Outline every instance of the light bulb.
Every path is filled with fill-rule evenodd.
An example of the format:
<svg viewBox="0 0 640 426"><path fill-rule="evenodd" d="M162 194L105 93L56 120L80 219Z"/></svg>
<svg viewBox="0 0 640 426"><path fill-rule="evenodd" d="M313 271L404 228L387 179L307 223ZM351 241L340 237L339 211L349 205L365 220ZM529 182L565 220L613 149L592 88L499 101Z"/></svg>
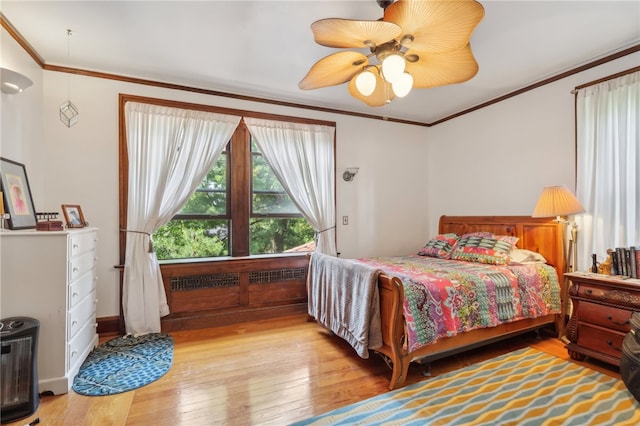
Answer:
<svg viewBox="0 0 640 426"><path fill-rule="evenodd" d="M359 74L356 78L355 84L358 91L364 96L370 96L374 92L376 85L376 80L375 76L371 71L365 70Z"/></svg>
<svg viewBox="0 0 640 426"><path fill-rule="evenodd" d="M382 70L384 78L390 83L394 83L403 73L405 68L405 61L403 57L397 54L393 54L386 57L382 62Z"/></svg>
<svg viewBox="0 0 640 426"><path fill-rule="evenodd" d="M411 75L405 72L405 73L401 74L397 80L392 83L392 87L394 94L398 97L405 97L410 91L412 87L413 83L413 79Z"/></svg>

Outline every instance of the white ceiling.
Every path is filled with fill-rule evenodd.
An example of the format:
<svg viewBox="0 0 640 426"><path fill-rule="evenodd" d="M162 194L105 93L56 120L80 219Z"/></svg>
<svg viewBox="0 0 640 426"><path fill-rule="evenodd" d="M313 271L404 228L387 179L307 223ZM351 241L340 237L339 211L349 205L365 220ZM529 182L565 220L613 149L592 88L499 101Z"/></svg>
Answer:
<svg viewBox="0 0 640 426"><path fill-rule="evenodd" d="M48 65L66 66L183 85L235 94L429 123L640 43L640 0L612 1L479 1L485 7L485 16L472 36L471 45L480 69L474 78L465 83L430 89L415 89L405 98L395 100L388 106L372 108L352 98L344 85L308 91L300 90L297 85L315 62L325 56L341 50L316 45L309 24L319 19L334 17L367 20L379 19L383 12L375 0L337 1L66 1L21 1L1 0L0 11ZM72 35L67 37L67 29L72 29Z"/></svg>

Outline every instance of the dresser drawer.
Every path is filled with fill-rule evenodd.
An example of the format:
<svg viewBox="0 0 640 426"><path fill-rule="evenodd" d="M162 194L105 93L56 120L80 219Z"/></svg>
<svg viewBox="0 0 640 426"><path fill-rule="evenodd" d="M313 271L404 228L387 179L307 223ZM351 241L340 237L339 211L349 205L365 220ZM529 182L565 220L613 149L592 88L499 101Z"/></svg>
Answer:
<svg viewBox="0 0 640 426"><path fill-rule="evenodd" d="M97 262L97 257L95 251L92 251L73 258L69 260L69 269L68 273L69 279L69 283L71 283L86 273L92 270L96 266Z"/></svg>
<svg viewBox="0 0 640 426"><path fill-rule="evenodd" d="M593 299L597 300L602 299L606 292L611 290L607 287L603 288L596 285L592 285L584 283L580 283L577 289L577 296L579 297Z"/></svg>
<svg viewBox="0 0 640 426"><path fill-rule="evenodd" d="M97 277L94 270L92 270L85 274L76 280L72 282L69 286L69 290L68 294L69 298L68 303L68 309L71 310L76 307L78 303L94 290L96 286Z"/></svg>
<svg viewBox="0 0 640 426"><path fill-rule="evenodd" d="M82 233L71 233L69 239L69 243L68 247L69 253L68 252L69 258L76 256L85 252L94 250L97 245L97 234L93 232L84 232Z"/></svg>
<svg viewBox="0 0 640 426"><path fill-rule="evenodd" d="M91 319L93 320L86 323L77 334L68 344L68 359L67 370L72 371L77 371L79 364L83 362L89 353L97 342L97 326L95 322L95 317ZM71 377L71 382L74 380Z"/></svg>
<svg viewBox="0 0 640 426"><path fill-rule="evenodd" d="M613 331L605 330L595 327L593 327L588 324L578 323L577 337L578 335L577 344L580 346L602 353L607 354L620 359L622 355L622 346L623 340L626 334Z"/></svg>
<svg viewBox="0 0 640 426"><path fill-rule="evenodd" d="M95 291L92 292L78 303L76 307L68 312L67 333L67 339L71 340L86 323L93 317L95 322L96 305L97 301L95 297Z"/></svg>
<svg viewBox="0 0 640 426"><path fill-rule="evenodd" d="M632 313L633 312L622 309L618 309L590 302L580 301L579 306L578 321L587 322L605 327L611 329L620 331L625 333L630 330L630 321Z"/></svg>

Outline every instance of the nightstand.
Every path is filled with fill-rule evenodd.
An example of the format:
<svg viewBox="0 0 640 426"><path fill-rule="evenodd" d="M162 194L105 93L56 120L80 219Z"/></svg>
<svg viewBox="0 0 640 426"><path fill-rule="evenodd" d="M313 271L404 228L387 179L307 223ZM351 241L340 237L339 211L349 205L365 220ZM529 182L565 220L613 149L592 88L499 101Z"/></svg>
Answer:
<svg viewBox="0 0 640 426"><path fill-rule="evenodd" d="M622 355L622 343L625 336L630 330L630 321L633 311L640 311L640 279L624 279L618 276L612 276L583 272L566 273L565 275L572 283L569 289L569 295L572 302L573 310L567 328L567 336L570 342L566 347L571 358L581 361L588 357L596 359L618 366Z"/></svg>

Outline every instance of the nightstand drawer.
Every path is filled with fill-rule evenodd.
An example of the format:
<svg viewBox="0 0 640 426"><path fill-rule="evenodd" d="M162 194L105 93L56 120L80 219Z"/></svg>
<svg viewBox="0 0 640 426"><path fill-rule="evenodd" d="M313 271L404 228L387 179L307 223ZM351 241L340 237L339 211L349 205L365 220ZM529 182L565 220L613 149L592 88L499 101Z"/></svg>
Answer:
<svg viewBox="0 0 640 426"><path fill-rule="evenodd" d="M603 288L596 285L591 285L584 283L580 283L577 289L577 296L579 297L599 300L604 296L606 292L612 290L609 288Z"/></svg>
<svg viewBox="0 0 640 426"><path fill-rule="evenodd" d="M580 301L579 320L581 322L587 322L605 327L611 329L620 331L625 333L630 330L630 321L632 313L633 312L622 309L613 308L606 306L588 302Z"/></svg>
<svg viewBox="0 0 640 426"><path fill-rule="evenodd" d="M577 337L577 343L579 346L591 349L595 351L613 356L619 359L622 354L622 345L625 334L593 327L587 324L578 323Z"/></svg>

